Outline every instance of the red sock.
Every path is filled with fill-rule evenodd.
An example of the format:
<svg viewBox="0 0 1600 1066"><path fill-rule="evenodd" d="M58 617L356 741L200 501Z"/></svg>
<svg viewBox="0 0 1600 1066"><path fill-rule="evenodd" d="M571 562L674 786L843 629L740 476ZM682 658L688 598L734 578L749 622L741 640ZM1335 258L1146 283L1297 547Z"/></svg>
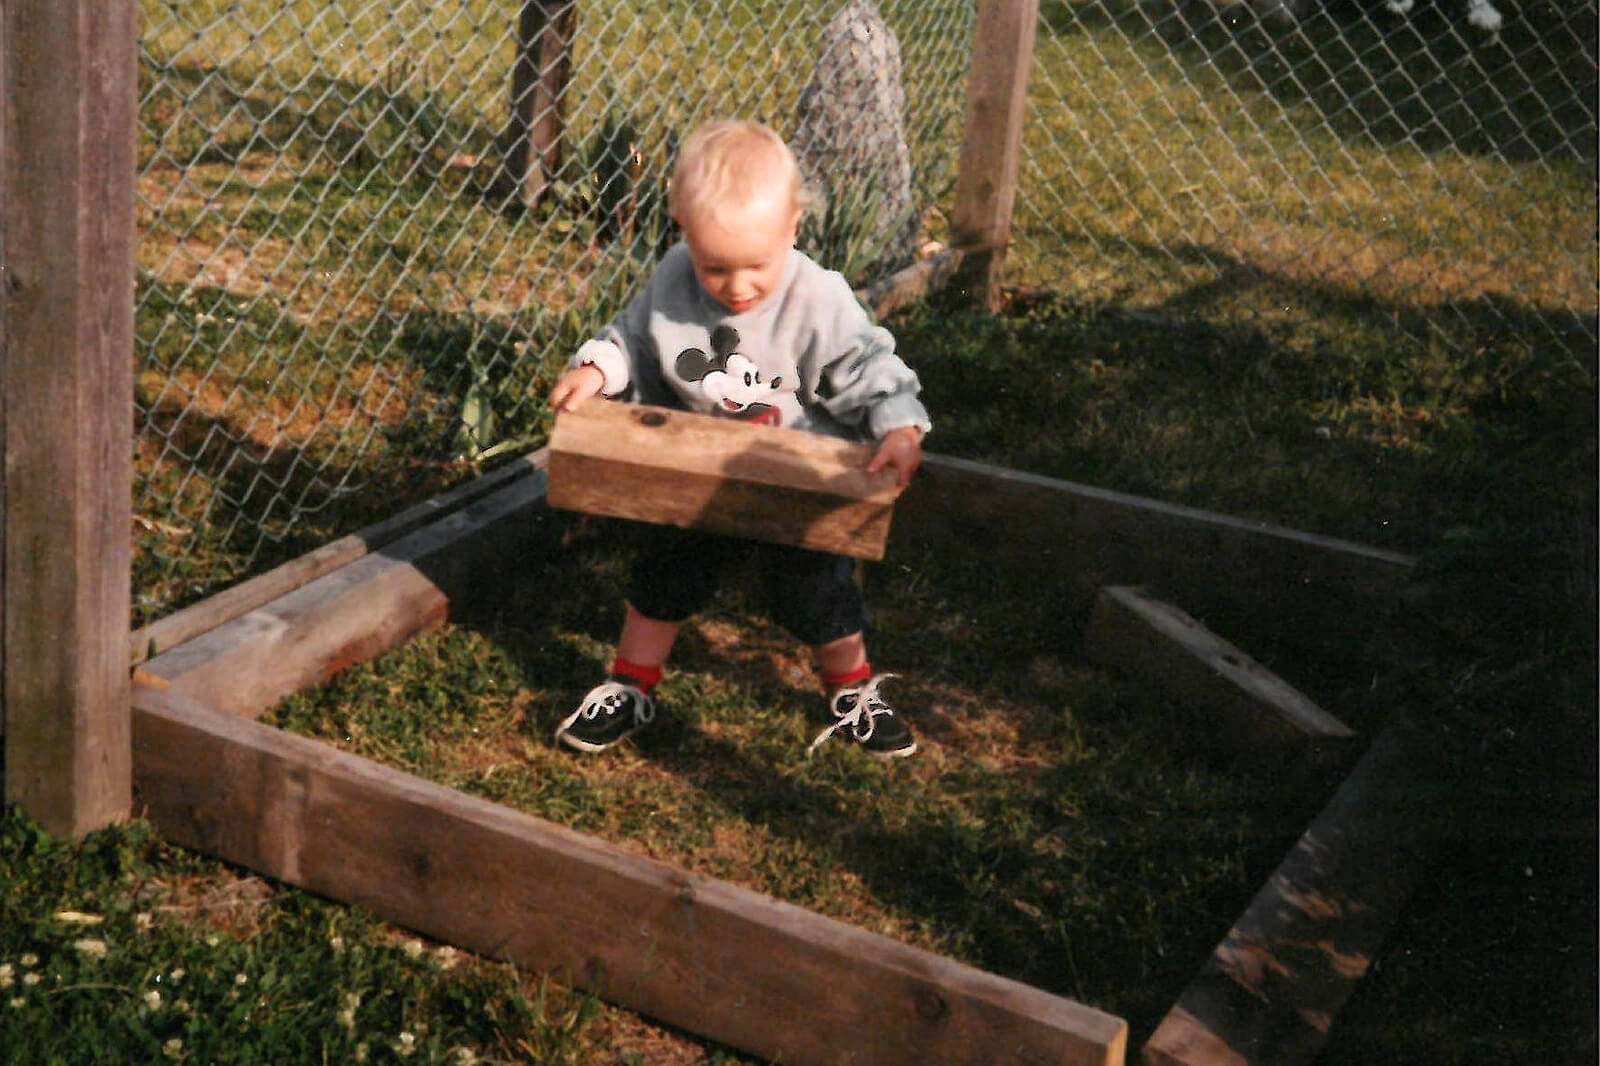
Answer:
<svg viewBox="0 0 1600 1066"><path fill-rule="evenodd" d="M617 657L613 662L610 674L634 685L648 694L663 676L661 666L645 666Z"/></svg>
<svg viewBox="0 0 1600 1066"><path fill-rule="evenodd" d="M869 662L864 661L859 667L841 674L821 673L821 680L829 687L838 688L864 681L871 677L872 673Z"/></svg>

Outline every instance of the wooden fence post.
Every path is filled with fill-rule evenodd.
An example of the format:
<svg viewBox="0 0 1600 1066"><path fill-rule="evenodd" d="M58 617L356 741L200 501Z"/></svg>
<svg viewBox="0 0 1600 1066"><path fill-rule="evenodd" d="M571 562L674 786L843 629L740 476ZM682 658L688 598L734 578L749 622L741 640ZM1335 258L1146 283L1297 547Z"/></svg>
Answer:
<svg viewBox="0 0 1600 1066"><path fill-rule="evenodd" d="M967 94L964 134L952 221L954 244L966 253L957 285L971 291L988 310L997 310L1016 188L1028 82L1038 21L1038 0L979 0Z"/></svg>
<svg viewBox="0 0 1600 1066"><path fill-rule="evenodd" d="M506 165L511 178L516 183L522 202L530 208L539 202L559 169L565 125L564 102L572 65L572 46L576 28L577 0L524 0L518 20L518 54L513 68L511 133Z"/></svg>
<svg viewBox="0 0 1600 1066"><path fill-rule="evenodd" d="M0 404L5 463L0 478L0 611L0 717L4 717L4 796L59 835L77 836L126 816L132 800L128 640L130 601L137 12L135 0L0 0Z"/></svg>

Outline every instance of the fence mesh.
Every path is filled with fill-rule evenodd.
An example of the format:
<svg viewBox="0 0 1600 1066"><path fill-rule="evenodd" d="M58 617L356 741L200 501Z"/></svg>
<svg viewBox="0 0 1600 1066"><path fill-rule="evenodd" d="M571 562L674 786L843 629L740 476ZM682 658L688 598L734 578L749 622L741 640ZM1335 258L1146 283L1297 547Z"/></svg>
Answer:
<svg viewBox="0 0 1600 1066"><path fill-rule="evenodd" d="M1474 328L1514 329L1528 342L1593 347L1596 309L1596 5L1395 0L1367 3L1044 0L1030 94L1010 272L1012 279L1094 304L1112 303L1151 316L1269 322L1286 300L1353 298L1415 313L1395 332L1394 344L1470 343Z"/></svg>
<svg viewBox="0 0 1600 1066"><path fill-rule="evenodd" d="M395 511L545 433L542 396L571 349L618 308L663 243L662 175L680 135L712 114L758 116L793 137L841 0L546 0L521 4L490 0L141 0L135 623ZM1269 328L1288 303L1356 299L1393 312L1396 345L1472 344L1475 331L1513 332L1522 344L1594 349L1596 316L1595 5L1481 0L1368 3L1042 0L1008 277L1022 288L1164 319L1208 318ZM879 0L876 6L899 45L912 199L896 233L939 236L957 170L973 0ZM814 212L805 238L865 282L913 253L851 222L860 202ZM562 136L540 141L560 101Z"/></svg>
<svg viewBox="0 0 1600 1066"><path fill-rule="evenodd" d="M574 346L615 312L664 240L663 175L678 138L701 119L730 114L761 118L789 136L843 3L726 0L689 2L430 0L144 0L141 7L136 409L135 624L399 509L546 431L541 397ZM917 230L953 186L973 11L961 0L885 0L877 8L899 48L912 201L901 206ZM809 227L804 239L847 244L858 268L885 269L905 254L862 226ZM528 149L525 135L556 118L559 100L562 136Z"/></svg>

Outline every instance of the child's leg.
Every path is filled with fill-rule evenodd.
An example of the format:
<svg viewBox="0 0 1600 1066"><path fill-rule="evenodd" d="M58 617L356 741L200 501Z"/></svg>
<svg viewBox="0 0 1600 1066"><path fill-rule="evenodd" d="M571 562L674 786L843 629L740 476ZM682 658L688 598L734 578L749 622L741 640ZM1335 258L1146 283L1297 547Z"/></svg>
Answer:
<svg viewBox="0 0 1600 1066"><path fill-rule="evenodd" d="M863 633L858 632L819 646L813 646L812 651L818 674L828 686L837 687L865 680L870 674Z"/></svg>
<svg viewBox="0 0 1600 1066"><path fill-rule="evenodd" d="M894 674L874 675L867 659L864 638L859 631L846 637L813 647L817 670L828 691L829 708L836 722L813 740L807 750L808 755L830 736L838 735L851 738L872 754L885 757L906 757L917 751L916 741L909 727L878 692L879 683Z"/></svg>
<svg viewBox="0 0 1600 1066"><path fill-rule="evenodd" d="M625 617L608 677L584 696L577 709L557 726L556 741L581 751L598 752L615 745L652 721L655 711L653 692L682 623L661 618L685 619L699 608L714 590L718 553L701 547L703 542L675 529L652 529L646 532L634 567Z"/></svg>
<svg viewBox="0 0 1600 1066"><path fill-rule="evenodd" d="M836 722L816 738L808 749L808 753L829 736L849 737L875 756L902 757L914 754L918 745L909 727L878 692L879 683L888 675L873 676L863 633L868 614L853 559L764 545L763 566L774 616L785 628L810 646L817 670L828 691L828 706Z"/></svg>
<svg viewBox="0 0 1600 1066"><path fill-rule="evenodd" d="M627 607L625 619L617 644L616 653L612 668L613 675L625 677L647 691L660 679L662 666L669 656L682 622L669 622L650 618L641 613L630 603Z"/></svg>

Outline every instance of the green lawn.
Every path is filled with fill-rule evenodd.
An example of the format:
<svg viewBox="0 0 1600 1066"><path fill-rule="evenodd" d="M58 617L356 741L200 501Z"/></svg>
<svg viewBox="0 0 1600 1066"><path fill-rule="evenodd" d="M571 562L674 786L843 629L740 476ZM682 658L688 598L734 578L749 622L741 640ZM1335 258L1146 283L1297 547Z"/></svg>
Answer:
<svg viewBox="0 0 1600 1066"><path fill-rule="evenodd" d="M1335 1028L1322 1065L1588 1063L1596 1057L1596 316L1594 169L1560 148L1562 129L1526 119L1527 93L1477 127L1464 107L1421 127L1414 112L1445 90L1481 104L1472 58L1356 39L1377 87L1350 104L1351 70L1320 51L1199 23L1183 41L1146 33L1120 5L1046 4L1006 310L983 316L944 296L887 322L923 379L938 451L1418 554L1419 578L1394 617L1375 619L1369 669L1354 677L1287 660L1273 664L1363 731L1405 714L1458 766L1463 823ZM1137 1047L1327 794L1204 761L1182 729L1137 711L1121 684L1077 654L1081 624L1033 588L997 587L981 556L912 552L871 568L873 654L926 744L907 765L883 766L831 747L803 761L818 693L795 646L736 590L690 627L662 691L663 722L615 755L578 760L551 747L551 729L608 661L627 539L605 524L494 580L519 591L498 618L450 628L284 704L276 722L448 784L1127 1016ZM493 152L502 84L419 62L420 44L375 43L326 80L297 81L344 11L377 43L369 5L284 4L252 52L230 5L149 5L144 107L138 343L137 613L142 621L461 481L548 432L540 400L570 347L616 306L642 267L627 248L601 242L583 196L533 213L513 209L480 170L451 156ZM8 810L0 821L0 1044L26 1062L716 1063L742 1060L533 975L422 943L363 914L169 847L138 822L70 847ZM469 20L435 27L477 70L496 70L497 37ZM451 131L450 149L397 150L420 125ZM595 97L577 112L585 132L620 113ZM941 53L929 27L905 48L920 63ZM1432 62L1445 72L1421 94L1406 89ZM284 69L290 105L265 106Z"/></svg>

